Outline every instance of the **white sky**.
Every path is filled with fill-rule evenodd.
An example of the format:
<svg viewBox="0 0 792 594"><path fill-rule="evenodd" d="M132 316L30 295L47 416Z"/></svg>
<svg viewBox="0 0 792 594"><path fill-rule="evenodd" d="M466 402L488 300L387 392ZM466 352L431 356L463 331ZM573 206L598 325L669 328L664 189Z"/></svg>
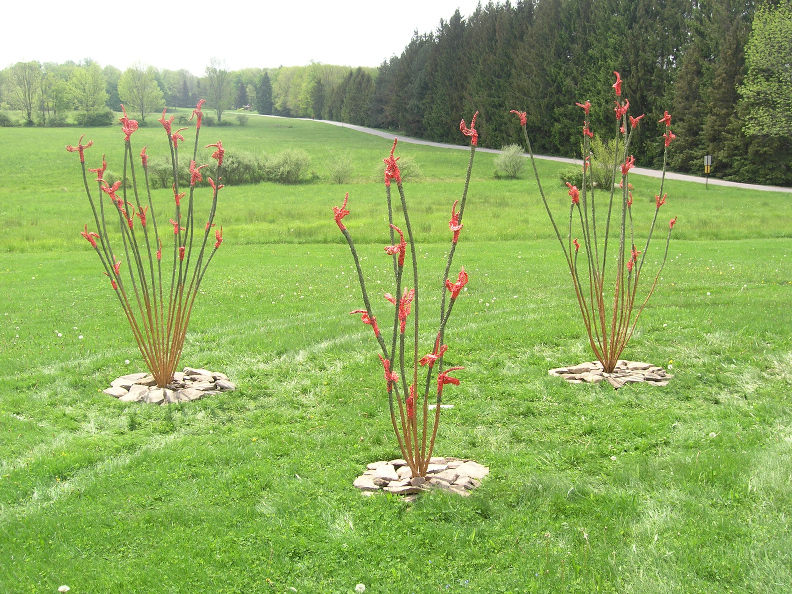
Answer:
<svg viewBox="0 0 792 594"><path fill-rule="evenodd" d="M123 70L136 63L172 70L185 68L200 77L212 58L222 59L230 70L252 67L303 66L313 61L334 65L377 66L393 55L400 55L416 28L421 34L435 31L441 19L448 20L458 7L465 18L474 11L480 0L279 0L224 2L201 0L136 0L132 2L105 2L77 3L49 0L33 5L15 0L2 9L3 30L0 34L0 70L20 61L61 62L91 58L103 66L111 65Z"/></svg>

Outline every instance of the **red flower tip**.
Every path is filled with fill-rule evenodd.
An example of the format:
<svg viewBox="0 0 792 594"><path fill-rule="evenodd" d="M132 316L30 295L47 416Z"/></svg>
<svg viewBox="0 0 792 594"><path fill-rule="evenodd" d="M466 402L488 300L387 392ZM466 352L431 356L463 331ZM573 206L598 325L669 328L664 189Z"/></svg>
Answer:
<svg viewBox="0 0 792 594"><path fill-rule="evenodd" d="M92 247L97 248L97 244L95 239L100 237L98 233L92 232L88 232L86 223L84 230L81 234L91 245Z"/></svg>
<svg viewBox="0 0 792 594"><path fill-rule="evenodd" d="M370 316L366 310L355 310L351 312L350 311L350 315L357 314L361 314L361 320L364 324L371 325L376 337L380 332L376 320L375 316Z"/></svg>
<svg viewBox="0 0 792 594"><path fill-rule="evenodd" d="M184 231L185 229L184 227L180 227L178 222L173 220L174 219L170 219L170 223L173 225L174 231L174 235L178 234L180 230Z"/></svg>
<svg viewBox="0 0 792 594"><path fill-rule="evenodd" d="M81 144L84 137L84 133L80 138L76 147L71 145L66 145L66 150L69 152L78 152L79 154L81 163L84 163L84 150L91 147L94 141L90 141L85 145Z"/></svg>
<svg viewBox="0 0 792 594"><path fill-rule="evenodd" d="M98 168L94 169L88 169L89 172L96 173L97 175L96 181L103 182L103 176L107 168L107 163L105 159L105 154L102 157L102 166Z"/></svg>
<svg viewBox="0 0 792 594"><path fill-rule="evenodd" d="M419 362L420 366L424 366L428 364L431 369L436 361L444 355L448 348L448 345L442 345L438 351L437 346L433 352L424 356Z"/></svg>
<svg viewBox="0 0 792 594"><path fill-rule="evenodd" d="M171 139L175 148L179 147L178 146L178 142L181 141L185 141L184 137L180 134L180 132L187 129L188 128L180 128L175 132L171 135Z"/></svg>
<svg viewBox="0 0 792 594"><path fill-rule="evenodd" d="M622 119L622 118L627 112L629 108L629 101L625 99L624 103L620 103L619 101L615 101L616 105L615 109L614 109L617 121Z"/></svg>
<svg viewBox="0 0 792 594"><path fill-rule="evenodd" d="M156 257L158 261L160 261L162 256L162 243L160 238L159 240L158 249L156 253Z"/></svg>
<svg viewBox="0 0 792 594"><path fill-rule="evenodd" d="M659 121L658 119L658 123L660 123L664 122L667 128L668 127L669 127L671 123L671 115L667 112L669 111L665 111L663 116Z"/></svg>
<svg viewBox="0 0 792 594"><path fill-rule="evenodd" d="M136 213L139 218L141 222L141 227L146 227L147 220L146 215L147 217L147 212L148 206L144 206L138 213Z"/></svg>
<svg viewBox="0 0 792 594"><path fill-rule="evenodd" d="M348 192L346 192L343 204L341 207L333 207L334 214L334 218L338 226L342 231L346 229L343 223L341 222L344 217L351 213L346 208L348 200Z"/></svg>
<svg viewBox="0 0 792 594"><path fill-rule="evenodd" d="M594 135L593 134L590 130L587 125L584 125L583 130L584 137L585 136L589 136L587 137L593 138Z"/></svg>
<svg viewBox="0 0 792 594"><path fill-rule="evenodd" d="M114 255L113 257L114 261L113 268L115 275L119 275L120 271L121 262L120 261L116 261Z"/></svg>
<svg viewBox="0 0 792 594"><path fill-rule="evenodd" d="M392 384L398 382L398 376L395 372L391 372L390 367L390 361L386 359L380 354L378 354L384 368L384 376L387 382L387 390L389 394L392 390Z"/></svg>
<svg viewBox="0 0 792 594"><path fill-rule="evenodd" d="M527 122L527 114L526 112L522 112L515 110L510 110L510 113L516 114L519 117L521 126L525 127Z"/></svg>
<svg viewBox="0 0 792 594"><path fill-rule="evenodd" d="M386 186L390 186L390 180L395 178L397 184L401 183L400 171L396 162L397 162L399 158L394 158L394 153L398 139L394 138L393 146L390 152L390 156L383 160L386 165L384 176Z"/></svg>
<svg viewBox="0 0 792 594"><path fill-rule="evenodd" d="M147 146L144 146L140 154L141 161L144 168L148 166L148 155L146 154Z"/></svg>
<svg viewBox="0 0 792 594"><path fill-rule="evenodd" d="M674 225L676 224L677 218L678 217L675 217L669 221L669 229L673 229Z"/></svg>
<svg viewBox="0 0 792 594"><path fill-rule="evenodd" d="M189 121L192 121L193 117L196 117L196 130L201 128L203 112L202 114L202 107L206 100L200 99L197 104L196 109L194 109Z"/></svg>
<svg viewBox="0 0 792 594"><path fill-rule="evenodd" d="M614 74L616 77L616 82L611 86L614 88L616 96L621 96L621 87L622 81L619 73L615 71L614 70Z"/></svg>
<svg viewBox="0 0 792 594"><path fill-rule="evenodd" d="M216 240L214 246L215 250L219 248L223 240L223 229L221 225L220 229L215 231L215 236Z"/></svg>
<svg viewBox="0 0 792 594"><path fill-rule="evenodd" d="M220 189L224 187L224 184L216 184L214 180L210 177L208 177L208 181L213 189L215 195L219 190Z"/></svg>
<svg viewBox="0 0 792 594"><path fill-rule="evenodd" d="M391 223L390 227L396 231L397 231L400 237L400 244L384 247L386 253L390 255L399 255L398 262L399 267L403 267L406 251L406 242L402 230Z"/></svg>
<svg viewBox="0 0 792 594"><path fill-rule="evenodd" d="M661 197L657 195L655 196L656 200L656 208L658 209L663 205L667 202L666 201L667 194L668 193L664 194L662 198Z"/></svg>
<svg viewBox="0 0 792 594"><path fill-rule="evenodd" d="M634 262L631 258L627 263L627 267L628 271L632 271L634 264Z"/></svg>
<svg viewBox="0 0 792 594"><path fill-rule="evenodd" d="M216 149L214 153L210 156L218 161L218 167L222 166L224 155L224 149L220 140L216 143L207 145L204 147L207 148L213 147Z"/></svg>
<svg viewBox="0 0 792 594"><path fill-rule="evenodd" d="M202 176L199 170L207 165L203 165L196 167L196 161L191 161L189 166L190 178L190 185L193 186L198 182L202 181Z"/></svg>
<svg viewBox="0 0 792 594"><path fill-rule="evenodd" d="M644 114L641 115L637 117L629 116L629 118L630 124L633 129L637 127L639 123L639 121L646 115Z"/></svg>
<svg viewBox="0 0 792 594"><path fill-rule="evenodd" d="M405 289L401 299L398 304L399 308L398 317L401 323L400 326L400 330L403 334L405 331L406 320L411 310L411 305L415 295L415 289ZM388 301L396 305L397 299L389 293L384 294L384 296Z"/></svg>
<svg viewBox="0 0 792 594"><path fill-rule="evenodd" d="M162 116L158 120L164 128L168 136L170 137L172 133L171 127L175 117L174 115L167 119L165 118L166 110L167 109L163 109Z"/></svg>
<svg viewBox="0 0 792 594"><path fill-rule="evenodd" d="M633 197L632 192L628 190L628 196L627 205L630 209L633 203Z"/></svg>
<svg viewBox="0 0 792 594"><path fill-rule="evenodd" d="M468 283L468 275L465 271L463 266L460 271L456 283L452 283L450 279L446 279L446 287L451 293L451 299L456 299L464 286Z"/></svg>
<svg viewBox="0 0 792 594"><path fill-rule="evenodd" d="M583 109L586 116L588 116L590 112L591 105L590 101L586 100L585 104L577 103L576 101L576 106L577 106Z"/></svg>
<svg viewBox="0 0 792 594"><path fill-rule="evenodd" d="M622 171L622 175L627 175L628 171L632 168L634 167L635 162L635 158L631 155L621 167Z"/></svg>
<svg viewBox="0 0 792 594"><path fill-rule="evenodd" d="M178 193L176 187L175 182L172 186L176 205L177 207L180 206L180 201L186 194L186 192Z"/></svg>
<svg viewBox="0 0 792 594"><path fill-rule="evenodd" d="M452 372L464 369L464 367L451 367L440 373L437 379L438 387L437 391L439 396L442 392L443 386L447 384L459 385L461 381L457 378L451 377L448 374Z"/></svg>
<svg viewBox="0 0 792 594"><path fill-rule="evenodd" d="M449 227L453 234L452 241L455 245L457 243L460 232L463 227L463 225L459 223L459 219L460 213L454 212L458 202L458 200L453 203L452 208L451 219L449 222Z"/></svg>
<svg viewBox="0 0 792 594"><path fill-rule="evenodd" d="M471 146L477 146L478 138L478 133L475 128L476 120L479 112L476 111L471 121L470 129L466 126L464 118L460 121L460 130L462 134L471 138Z"/></svg>
<svg viewBox="0 0 792 594"><path fill-rule="evenodd" d="M185 246L180 246L178 249L179 253L179 257L180 261L183 261L184 260L185 252Z"/></svg>
<svg viewBox="0 0 792 594"><path fill-rule="evenodd" d="M579 191L577 187L573 185L569 182L565 182L569 189L568 193L571 197L572 204L579 204Z"/></svg>
<svg viewBox="0 0 792 594"><path fill-rule="evenodd" d="M406 411L408 419L413 420L415 417L415 384L412 384L409 388L409 395L406 401Z"/></svg>
<svg viewBox="0 0 792 594"><path fill-rule="evenodd" d="M668 130L667 132L663 134L665 147L668 147L671 143L676 137L674 133L672 131Z"/></svg>
<svg viewBox="0 0 792 594"><path fill-rule="evenodd" d="M122 103L121 108L122 106L123 117L119 118L122 125L122 130L125 136L124 140L129 141L132 133L134 133L138 128L138 123L136 120L132 120L128 118L124 106Z"/></svg>
<svg viewBox="0 0 792 594"><path fill-rule="evenodd" d="M573 241L574 246L575 248L575 252L578 252L580 247L580 245L577 238L576 237Z"/></svg>

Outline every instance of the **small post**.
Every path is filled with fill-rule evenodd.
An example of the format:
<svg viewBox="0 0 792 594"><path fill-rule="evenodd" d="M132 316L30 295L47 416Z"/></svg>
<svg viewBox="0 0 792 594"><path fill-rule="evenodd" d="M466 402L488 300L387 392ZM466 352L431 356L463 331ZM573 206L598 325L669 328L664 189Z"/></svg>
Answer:
<svg viewBox="0 0 792 594"><path fill-rule="evenodd" d="M707 154L704 158L704 171L706 175L705 189L708 189L708 180L711 168L712 162L712 156Z"/></svg>

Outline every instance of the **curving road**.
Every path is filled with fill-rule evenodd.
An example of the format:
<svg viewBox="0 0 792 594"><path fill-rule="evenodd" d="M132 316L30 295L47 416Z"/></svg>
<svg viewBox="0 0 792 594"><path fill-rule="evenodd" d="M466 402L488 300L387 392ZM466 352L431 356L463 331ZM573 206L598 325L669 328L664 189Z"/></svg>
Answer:
<svg viewBox="0 0 792 594"><path fill-rule="evenodd" d="M402 142L449 149L469 150L468 145L456 145L441 143L398 135L385 131L341 122L326 120L311 120L307 118L299 118L309 121L313 121L346 128L392 140L397 137ZM707 183L717 186L723 186L764 191L792 193L792 188L733 182L714 178L710 178ZM706 184L707 178L685 174L666 172L666 178L675 180ZM636 167L631 170L629 174L634 174L660 178L662 171ZM581 165L581 160L557 157L535 155L536 159L541 159ZM497 149L478 148L477 152L500 153ZM263 116L267 117L281 117L279 116Z"/></svg>

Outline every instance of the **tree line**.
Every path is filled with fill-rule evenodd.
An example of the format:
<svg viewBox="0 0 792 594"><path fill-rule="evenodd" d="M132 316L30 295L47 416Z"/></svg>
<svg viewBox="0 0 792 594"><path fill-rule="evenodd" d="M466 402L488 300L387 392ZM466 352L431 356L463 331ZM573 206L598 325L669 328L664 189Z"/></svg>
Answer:
<svg viewBox="0 0 792 594"><path fill-rule="evenodd" d="M612 89L615 71L620 72L631 115L645 114L633 147L643 166L661 167L663 127L658 121L666 110L673 114L676 138L668 165L672 170L702 174L704 155L712 155L713 175L738 181L792 186L792 0L521 0L486 3L464 20L458 10L431 33L415 33L403 51L374 68L354 68L314 63L304 66L230 71L214 59L200 78L185 70L173 71L138 65L124 72L92 62L57 64L19 63L0 72L0 125L4 106L22 110L27 123L59 125L68 109L77 110L79 123L100 124L122 102L142 119L166 106L191 107L202 97L220 122L224 110L248 108L262 114L327 119L391 130L436 141L459 143L458 122L477 111L481 146L500 148L519 141L519 124L509 110L527 111L527 128L536 153L580 157L582 113L574 104L590 101L592 129L605 139L615 132Z"/></svg>

